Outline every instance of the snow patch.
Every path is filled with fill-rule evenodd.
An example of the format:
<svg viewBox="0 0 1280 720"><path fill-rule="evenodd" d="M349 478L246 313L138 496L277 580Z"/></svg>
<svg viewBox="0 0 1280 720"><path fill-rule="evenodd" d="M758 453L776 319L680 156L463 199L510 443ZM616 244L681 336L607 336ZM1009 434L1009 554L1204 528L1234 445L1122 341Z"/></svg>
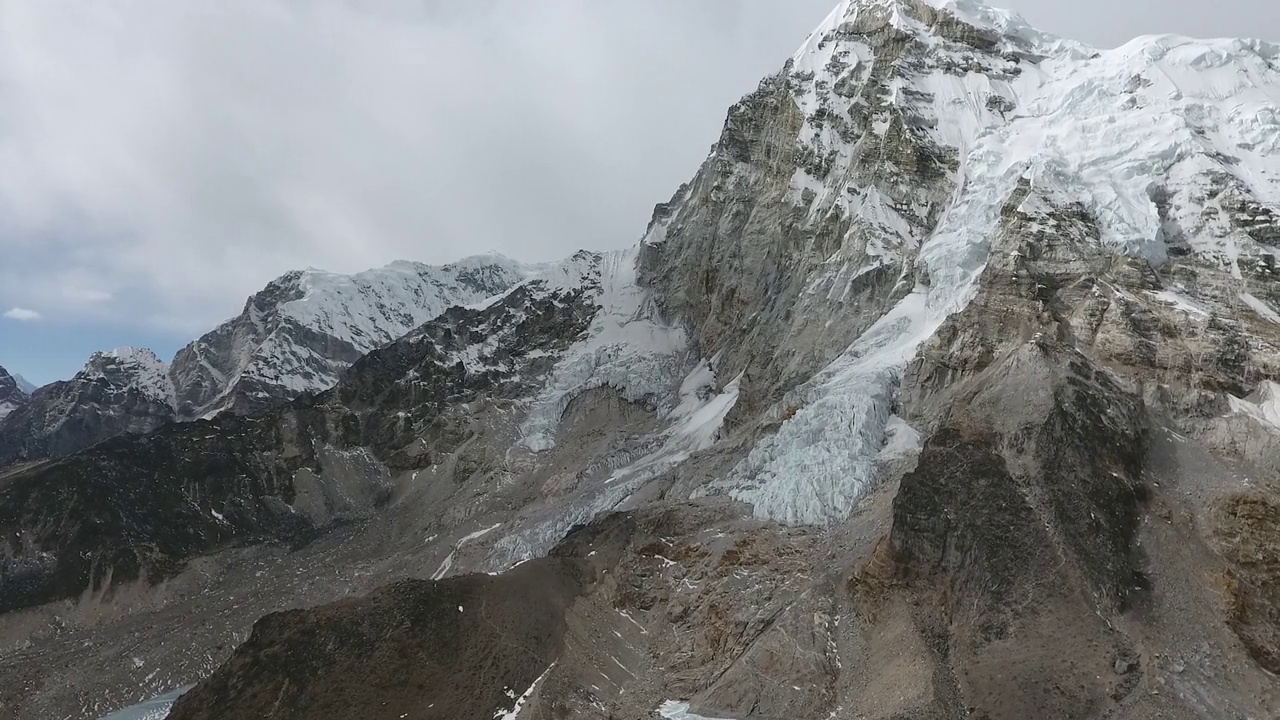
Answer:
<svg viewBox="0 0 1280 720"><path fill-rule="evenodd" d="M1175 309L1185 313L1198 316L1207 317L1212 314L1197 302L1177 292L1169 290L1149 292L1151 296L1164 303L1170 305Z"/></svg>
<svg viewBox="0 0 1280 720"><path fill-rule="evenodd" d="M712 718L696 714L690 711L690 704L685 702L667 700L657 710L659 715L667 720L732 720L724 718Z"/></svg>
<svg viewBox="0 0 1280 720"><path fill-rule="evenodd" d="M172 706L180 696L189 690L192 686L185 686L136 705L117 711L105 716L100 720L163 720L167 717Z"/></svg>
<svg viewBox="0 0 1280 720"><path fill-rule="evenodd" d="M498 709L493 716L495 720L515 720L523 709L526 704L546 677L556 665L554 661L533 683L528 689L517 698L513 707L509 710Z"/></svg>
<svg viewBox="0 0 1280 720"><path fill-rule="evenodd" d="M1280 431L1280 384L1270 381L1266 381L1261 384L1256 392L1247 399L1243 399L1228 395L1229 408L1232 412L1247 415L1277 431Z"/></svg>
<svg viewBox="0 0 1280 720"><path fill-rule="evenodd" d="M886 428L886 440L877 457L882 463L900 459L917 456L923 448L921 434L900 417L894 415L889 418Z"/></svg>
<svg viewBox="0 0 1280 720"><path fill-rule="evenodd" d="M438 581L444 578L449 572L453 568L457 552L465 545L490 533L502 526L502 523L498 523L489 527L478 530L471 533L460 538L455 544L441 564L433 574L430 579L434 581Z"/></svg>
<svg viewBox="0 0 1280 720"><path fill-rule="evenodd" d="M1280 315L1262 300L1248 293L1241 293L1239 296L1242 301L1261 317L1271 322L1280 324Z"/></svg>

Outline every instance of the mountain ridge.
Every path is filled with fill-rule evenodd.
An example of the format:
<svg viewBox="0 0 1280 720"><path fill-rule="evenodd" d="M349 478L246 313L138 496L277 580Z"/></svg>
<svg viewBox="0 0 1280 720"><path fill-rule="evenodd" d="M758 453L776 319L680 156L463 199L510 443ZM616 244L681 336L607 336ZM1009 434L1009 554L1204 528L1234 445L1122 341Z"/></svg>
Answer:
<svg viewBox="0 0 1280 720"><path fill-rule="evenodd" d="M357 361L332 390L258 413L174 426L0 478L0 528L8 538L0 607L49 619L50 633L0 665L30 714L199 685L173 707L173 719L226 716L511 717L946 717L1202 718L1275 716L1280 584L1280 428L1273 422L1280 342L1273 250L1280 75L1269 43L1152 39L1103 54L1032 30L1012 14L967 2L845 1L791 60L730 109L721 136L693 179L657 208L641 242L625 250L582 254L490 301L453 309ZM572 559L586 581L539 613L486 612L506 586L562 582L548 558ZM411 695L338 682L366 657L375 678L427 678ZM459 644L494 661L492 683L447 666ZM320 648L314 668L280 660L300 648ZM489 629L541 638L532 655ZM71 672L96 678L82 694L56 682ZM101 671L127 647L139 665ZM95 619L65 627L69 607ZM389 611L404 624L381 633ZM419 621L407 609L435 608Z"/></svg>
<svg viewBox="0 0 1280 720"><path fill-rule="evenodd" d="M0 425L0 465L62 456L123 433L147 433L169 422L206 418L225 411L247 413L330 388L346 368L363 354L406 333L455 304L469 304L503 291L534 270L507 258L493 254L473 256L438 267L404 260L350 276L312 269L287 273L247 300L244 311L179 350L172 363L164 363L151 350L127 347L96 353L72 379L53 383L33 402L11 403L8 422Z"/></svg>

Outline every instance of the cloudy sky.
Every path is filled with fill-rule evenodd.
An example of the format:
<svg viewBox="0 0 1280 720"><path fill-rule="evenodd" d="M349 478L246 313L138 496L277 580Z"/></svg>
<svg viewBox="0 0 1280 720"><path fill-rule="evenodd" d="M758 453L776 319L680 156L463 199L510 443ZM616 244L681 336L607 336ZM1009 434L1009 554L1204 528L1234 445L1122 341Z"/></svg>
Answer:
<svg viewBox="0 0 1280 720"><path fill-rule="evenodd" d="M726 107L781 64L836 3L832 0L231 0L221 2L0 0L0 364L41 383L71 375L91 351L129 344L154 347L162 356L239 310L246 296L287 269L313 266L348 273L402 258L439 262L490 249L526 260L556 259L582 247L604 250L637 240L653 207L691 174L717 135ZM1270 0L1004 0L1041 28L1107 47L1152 32L1280 38L1280 4Z"/></svg>

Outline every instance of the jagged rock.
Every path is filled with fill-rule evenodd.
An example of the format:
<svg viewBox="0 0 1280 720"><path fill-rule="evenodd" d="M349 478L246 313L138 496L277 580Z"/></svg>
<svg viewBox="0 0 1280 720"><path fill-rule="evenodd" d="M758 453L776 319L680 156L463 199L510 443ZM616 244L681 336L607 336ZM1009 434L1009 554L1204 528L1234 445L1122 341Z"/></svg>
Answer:
<svg viewBox="0 0 1280 720"><path fill-rule="evenodd" d="M20 378L12 376L4 368L0 366L0 421L17 408L25 404L29 399L31 388L24 385Z"/></svg>
<svg viewBox="0 0 1280 720"><path fill-rule="evenodd" d="M95 353L81 371L69 381L55 382L43 388L25 404L0 421L0 466L75 453L108 438L127 433L146 433L174 419L174 388L167 375L167 366L148 350L123 348L108 352Z"/></svg>

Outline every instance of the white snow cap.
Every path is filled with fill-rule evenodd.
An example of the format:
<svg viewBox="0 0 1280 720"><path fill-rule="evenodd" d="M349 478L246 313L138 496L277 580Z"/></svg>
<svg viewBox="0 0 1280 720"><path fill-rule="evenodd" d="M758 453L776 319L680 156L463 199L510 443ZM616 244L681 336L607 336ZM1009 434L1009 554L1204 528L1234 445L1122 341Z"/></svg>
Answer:
<svg viewBox="0 0 1280 720"><path fill-rule="evenodd" d="M444 266L431 266L411 261L397 261L383 267L351 275L343 275L315 269L304 270L298 283L305 294L302 298L285 303L280 309L282 315L293 319L303 325L346 341L362 352L367 352L398 338L440 314L453 305L465 305L482 299L488 294L475 291L465 283L468 275L477 271L507 274L510 284L530 274L530 270L520 263L502 255L472 256Z"/></svg>
<svg viewBox="0 0 1280 720"><path fill-rule="evenodd" d="M154 401L171 407L176 407L176 393L169 375L169 366L152 351L144 348L122 347L114 350L95 353L78 376L83 379L107 378L103 370L104 365L116 366L119 372L106 379L123 380L126 386L135 388Z"/></svg>
<svg viewBox="0 0 1280 720"><path fill-rule="evenodd" d="M890 21L901 30L929 32L911 13L912 7L918 4L948 13L968 24L1003 39L1006 44L1035 49L1044 54L1050 55L1062 52L1084 55L1093 52L1091 47L1034 28L1017 12L990 6L976 0L843 0L812 34L793 58L798 65L806 55L815 51L827 35L847 22L855 21L863 11L888 12Z"/></svg>
<svg viewBox="0 0 1280 720"><path fill-rule="evenodd" d="M263 291L270 302L258 303L262 293L250 300L245 309L257 331L251 339L234 344L230 366L216 370L205 361L220 385L222 394L206 405L206 414L215 414L240 381L252 380L262 385L288 389L293 395L323 391L333 386L346 365L298 343L288 326L299 326L344 341L362 355L394 341L454 306L465 306L486 300L496 288L510 287L538 269L493 253L473 256L439 267L406 260L347 276L313 268L286 274L275 280ZM191 345L203 360L205 337ZM224 325L210 333L216 338L228 326Z"/></svg>

